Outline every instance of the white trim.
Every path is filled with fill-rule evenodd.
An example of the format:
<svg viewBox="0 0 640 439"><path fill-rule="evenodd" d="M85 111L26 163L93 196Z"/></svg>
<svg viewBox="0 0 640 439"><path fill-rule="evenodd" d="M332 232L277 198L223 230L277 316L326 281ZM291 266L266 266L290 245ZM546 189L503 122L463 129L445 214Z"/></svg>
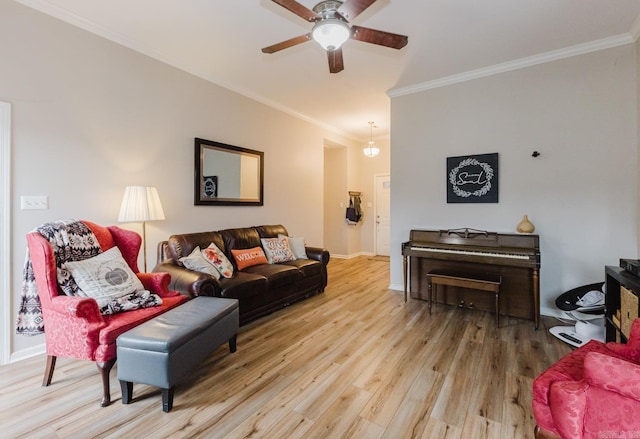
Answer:
<svg viewBox="0 0 640 439"><path fill-rule="evenodd" d="M386 92L389 97L396 97L415 93L441 87L524 68L588 53L616 47L632 43L638 38L630 33L626 33L621 35L598 40L519 59L442 78L414 85L392 89ZM640 24L636 21L633 29L634 33L640 32Z"/></svg>
<svg viewBox="0 0 640 439"><path fill-rule="evenodd" d="M331 254L331 258L338 259L352 259L361 256L366 256L371 257L375 256L375 254L371 252L367 252L361 251L362 252L358 252L351 254L347 255L337 254Z"/></svg>
<svg viewBox="0 0 640 439"><path fill-rule="evenodd" d="M27 359L35 356L42 355L46 353L46 345L47 344L43 343L38 345L21 350L12 354L10 362L13 363Z"/></svg>
<svg viewBox="0 0 640 439"><path fill-rule="evenodd" d="M11 218L10 176L11 164L11 104L4 102L0 102L0 214L1 218L0 225L0 300L2 304L0 331L0 364L5 364L9 362L11 347L11 305L11 291L10 274L11 248L10 244Z"/></svg>
<svg viewBox="0 0 640 439"><path fill-rule="evenodd" d="M385 173L383 174L374 174L374 199L373 208L372 212L374 217L373 231L374 253L376 255L378 255L378 238L377 221L377 217L379 202L379 197L378 178L387 178L391 180L391 173Z"/></svg>

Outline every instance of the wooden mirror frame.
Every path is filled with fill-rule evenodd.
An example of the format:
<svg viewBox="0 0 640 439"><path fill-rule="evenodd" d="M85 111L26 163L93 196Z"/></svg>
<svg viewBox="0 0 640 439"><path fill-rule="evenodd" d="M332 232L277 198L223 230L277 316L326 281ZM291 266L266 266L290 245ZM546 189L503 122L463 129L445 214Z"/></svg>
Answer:
<svg viewBox="0 0 640 439"><path fill-rule="evenodd" d="M262 206L264 190L264 153L260 151L244 148L199 138L195 138L195 176L194 185L195 205L223 205L246 206ZM228 187L219 192L219 184L224 185L235 179L238 185L233 187L234 191L240 194L228 196ZM212 154L219 153L220 163L211 162L210 158L205 159L205 152ZM205 193L205 179L207 179L207 190L210 194ZM237 161L237 166L229 165L232 161ZM248 196L241 195L242 191L249 192ZM241 161L245 164L244 176Z"/></svg>

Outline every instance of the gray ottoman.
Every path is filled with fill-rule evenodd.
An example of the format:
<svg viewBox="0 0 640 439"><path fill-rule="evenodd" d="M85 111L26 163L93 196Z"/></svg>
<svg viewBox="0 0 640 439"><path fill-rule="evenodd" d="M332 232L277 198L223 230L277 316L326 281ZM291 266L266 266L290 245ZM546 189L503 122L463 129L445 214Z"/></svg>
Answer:
<svg viewBox="0 0 640 439"><path fill-rule="evenodd" d="M235 352L239 321L238 301L234 299L207 297L197 297L120 335L117 339L117 376L120 382L122 391L122 403L127 404L131 403L134 382L162 388L163 411L168 412L172 409L175 384L186 376L193 368L225 342L229 343L230 352Z"/></svg>

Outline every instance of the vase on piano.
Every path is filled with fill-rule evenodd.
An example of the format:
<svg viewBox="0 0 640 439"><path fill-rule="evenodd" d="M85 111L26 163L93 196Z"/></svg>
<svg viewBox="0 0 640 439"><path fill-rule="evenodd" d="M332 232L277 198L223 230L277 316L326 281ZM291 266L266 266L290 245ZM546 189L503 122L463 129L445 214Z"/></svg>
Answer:
<svg viewBox="0 0 640 439"><path fill-rule="evenodd" d="M523 217L522 221L517 225L517 231L521 233L533 233L535 229L535 228L534 224L529 221L528 217L529 216L525 214Z"/></svg>

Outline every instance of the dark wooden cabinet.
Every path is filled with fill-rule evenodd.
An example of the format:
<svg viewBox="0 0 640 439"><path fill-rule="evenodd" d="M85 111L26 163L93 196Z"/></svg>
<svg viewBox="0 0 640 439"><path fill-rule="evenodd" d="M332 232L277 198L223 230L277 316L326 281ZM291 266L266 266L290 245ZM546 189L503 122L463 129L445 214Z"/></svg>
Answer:
<svg viewBox="0 0 640 439"><path fill-rule="evenodd" d="M640 295L640 278L633 275L620 267L610 266L605 266L605 273L606 291L605 306L605 338L607 342L611 341L626 342L630 326L634 319L638 317L638 298Z"/></svg>

